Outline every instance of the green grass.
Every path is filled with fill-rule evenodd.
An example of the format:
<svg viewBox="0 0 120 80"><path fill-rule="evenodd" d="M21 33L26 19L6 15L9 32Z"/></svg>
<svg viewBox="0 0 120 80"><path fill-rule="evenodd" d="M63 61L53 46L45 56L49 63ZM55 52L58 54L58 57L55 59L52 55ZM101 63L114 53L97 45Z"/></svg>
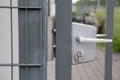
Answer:
<svg viewBox="0 0 120 80"><path fill-rule="evenodd" d="M113 39L113 46L114 52L116 52L120 53L120 9L115 9L114 16L114 26ZM105 9L100 9L96 11L96 15L99 25L101 23L104 18L105 20L105 12L106 14ZM100 44L98 45L102 46L105 44Z"/></svg>

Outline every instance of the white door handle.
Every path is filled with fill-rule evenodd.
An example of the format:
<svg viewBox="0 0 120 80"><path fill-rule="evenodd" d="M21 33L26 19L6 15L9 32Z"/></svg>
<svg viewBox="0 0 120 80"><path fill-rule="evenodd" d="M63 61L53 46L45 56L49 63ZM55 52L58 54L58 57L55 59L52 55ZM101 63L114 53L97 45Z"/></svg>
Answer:
<svg viewBox="0 0 120 80"><path fill-rule="evenodd" d="M103 43L106 42L104 43L112 42L112 39L101 39L93 38L89 38L78 36L77 35L76 40L79 42L90 42L94 43L98 42L99 43Z"/></svg>
<svg viewBox="0 0 120 80"><path fill-rule="evenodd" d="M96 37L106 37L106 34L96 34Z"/></svg>

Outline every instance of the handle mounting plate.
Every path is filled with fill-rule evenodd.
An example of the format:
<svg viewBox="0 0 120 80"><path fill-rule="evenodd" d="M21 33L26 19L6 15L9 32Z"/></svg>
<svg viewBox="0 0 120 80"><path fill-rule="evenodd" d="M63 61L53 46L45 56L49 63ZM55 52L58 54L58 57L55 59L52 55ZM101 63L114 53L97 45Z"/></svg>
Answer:
<svg viewBox="0 0 120 80"><path fill-rule="evenodd" d="M96 38L96 28L93 26L82 24L76 23L72 23L72 64L75 65L73 64L77 64L93 61L95 59L96 53L95 55L96 51L96 43L80 43L77 41L76 40L76 36L81 36L93 38ZM84 52L85 53L81 54L83 56L79 56L79 59L78 57L76 58L75 58L77 50L78 52L80 49L80 52ZM75 60L78 59L77 61Z"/></svg>

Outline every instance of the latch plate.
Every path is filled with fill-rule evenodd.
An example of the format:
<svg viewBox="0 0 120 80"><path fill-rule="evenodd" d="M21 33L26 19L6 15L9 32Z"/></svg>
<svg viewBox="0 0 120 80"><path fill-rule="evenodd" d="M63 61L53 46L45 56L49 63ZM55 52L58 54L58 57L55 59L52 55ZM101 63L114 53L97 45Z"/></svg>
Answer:
<svg viewBox="0 0 120 80"><path fill-rule="evenodd" d="M94 60L96 55L95 56L96 50L96 43L81 43L76 40L77 35L78 36L82 36L90 38L96 38L96 28L94 26L88 25L77 23L72 23L72 64L77 64L93 61Z"/></svg>

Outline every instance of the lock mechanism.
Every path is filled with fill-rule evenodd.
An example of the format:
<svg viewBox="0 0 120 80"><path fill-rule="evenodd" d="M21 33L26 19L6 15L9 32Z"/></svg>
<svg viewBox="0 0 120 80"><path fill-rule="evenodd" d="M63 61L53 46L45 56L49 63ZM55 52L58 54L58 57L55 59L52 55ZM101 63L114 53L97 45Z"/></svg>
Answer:
<svg viewBox="0 0 120 80"><path fill-rule="evenodd" d="M97 31L95 26L78 23L74 23L73 21L72 26L72 64L78 64L88 62L95 60L96 56L96 44L97 42L101 43L101 42L103 43L112 42L112 39L100 39L95 37L97 36L101 37L102 36L107 36L105 35L97 35L96 33Z"/></svg>
<svg viewBox="0 0 120 80"><path fill-rule="evenodd" d="M74 53L74 57L75 61L79 63L84 55L85 54L83 50L79 50Z"/></svg>

